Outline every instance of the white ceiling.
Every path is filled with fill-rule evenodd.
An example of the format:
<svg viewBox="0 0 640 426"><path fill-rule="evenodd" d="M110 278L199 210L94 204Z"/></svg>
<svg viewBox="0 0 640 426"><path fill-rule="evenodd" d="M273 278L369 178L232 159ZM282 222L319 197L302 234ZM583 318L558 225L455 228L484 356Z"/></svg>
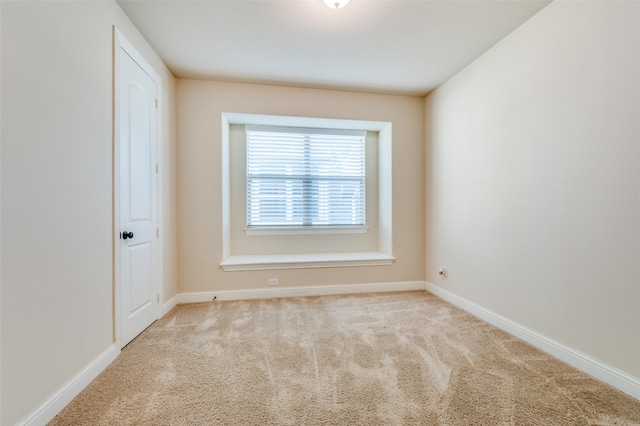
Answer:
<svg viewBox="0 0 640 426"><path fill-rule="evenodd" d="M117 0L121 7L149 42L177 78L194 78L417 95L425 95L472 61L548 4L546 0L353 0L343 9L331 10L320 0L227 0Z"/></svg>

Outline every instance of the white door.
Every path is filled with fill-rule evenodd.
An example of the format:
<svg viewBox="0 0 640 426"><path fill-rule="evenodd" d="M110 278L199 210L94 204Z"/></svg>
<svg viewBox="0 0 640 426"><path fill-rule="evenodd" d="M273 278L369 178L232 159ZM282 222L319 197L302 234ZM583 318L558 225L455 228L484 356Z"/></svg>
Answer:
<svg viewBox="0 0 640 426"><path fill-rule="evenodd" d="M119 53L118 98L119 207L120 297L119 305L120 319L120 344L123 348L128 343L158 318L159 308L158 262L157 151L157 122L156 83L127 52L120 43Z"/></svg>

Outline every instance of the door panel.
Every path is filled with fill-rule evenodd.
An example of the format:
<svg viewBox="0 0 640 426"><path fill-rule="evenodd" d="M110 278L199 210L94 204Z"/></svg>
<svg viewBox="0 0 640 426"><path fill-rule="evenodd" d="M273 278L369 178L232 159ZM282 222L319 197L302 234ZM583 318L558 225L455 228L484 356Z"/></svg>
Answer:
<svg viewBox="0 0 640 426"><path fill-rule="evenodd" d="M119 100L119 151L120 251L120 343L123 347L158 318L159 308L157 217L157 171L156 167L157 137L156 83L130 55L121 47L119 51L119 73L118 86ZM128 233L133 233L132 238Z"/></svg>
<svg viewBox="0 0 640 426"><path fill-rule="evenodd" d="M129 287L128 303L130 315L134 315L137 312L145 308L152 302L154 290L152 281L151 280L152 272L150 268L152 264L152 251L151 244L147 243L132 245L127 246L131 268L130 277L131 282L137 283Z"/></svg>
<svg viewBox="0 0 640 426"><path fill-rule="evenodd" d="M152 137L150 126L151 121L149 107L149 94L142 88L132 84L129 91L130 103L129 107L130 115L130 153L130 196L129 200L130 208L130 220L146 221L151 220L151 144L155 142Z"/></svg>

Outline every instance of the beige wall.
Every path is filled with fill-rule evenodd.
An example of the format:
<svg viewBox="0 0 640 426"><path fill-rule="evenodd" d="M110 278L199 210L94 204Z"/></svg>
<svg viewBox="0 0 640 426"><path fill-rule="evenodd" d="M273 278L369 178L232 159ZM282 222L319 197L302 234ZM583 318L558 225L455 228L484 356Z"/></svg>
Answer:
<svg viewBox="0 0 640 426"><path fill-rule="evenodd" d="M278 276L281 287L426 280L630 374L640 378L640 285L640 111L639 2L554 2L427 98L410 97L193 80L175 80L114 2L1 2L1 191L0 410L1 424L16 424L113 343L112 292L112 25L116 25L162 76L161 182L164 301L181 292L267 288L267 278ZM221 112L387 121L393 122L393 253L397 260L392 266L239 272L222 272ZM449 278L441 282L436 273L439 264L449 267Z"/></svg>
<svg viewBox="0 0 640 426"><path fill-rule="evenodd" d="M175 83L172 76L117 5L111 1L87 2L48 1L44 2L21 2L1 1L2 162L1 167L2 290L1 311L1 424L14 424L31 412L113 343L113 291L112 256L114 233L112 222L112 27L116 25L158 72L163 80L161 106L162 121L160 155L164 171L162 178L164 254L163 269L165 299L171 297L178 291L175 255L175 206L174 123L172 107Z"/></svg>
<svg viewBox="0 0 640 426"><path fill-rule="evenodd" d="M424 203L423 168L424 164L423 131L424 104L422 98L270 86L182 79L177 82L178 170L179 292L190 292L266 288L268 277L279 277L280 287L339 284L422 281L424 273ZM393 122L393 253L397 260L392 266L339 268L327 268L310 270L295 270L224 272L219 267L222 257L222 209L221 116L223 112L381 121Z"/></svg>
<svg viewBox="0 0 640 426"><path fill-rule="evenodd" d="M640 2L554 2L426 98L427 179L426 280L633 376L640 377L640 90L640 49ZM436 274L438 265L448 265L449 278L441 281Z"/></svg>

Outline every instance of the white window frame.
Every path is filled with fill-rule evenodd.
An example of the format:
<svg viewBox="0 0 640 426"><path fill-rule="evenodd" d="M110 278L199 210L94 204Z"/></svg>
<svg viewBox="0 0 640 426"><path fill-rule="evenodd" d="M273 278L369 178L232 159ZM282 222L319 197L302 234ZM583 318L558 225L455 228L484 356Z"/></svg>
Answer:
<svg viewBox="0 0 640 426"><path fill-rule="evenodd" d="M390 122L315 118L305 117L264 115L223 112L221 115L222 145L222 231L223 257L220 265L224 271L233 271L333 267L391 265L395 260L392 253L392 126ZM378 251L363 252L279 255L234 255L231 251L231 188L230 129L232 125L246 125L249 124L272 126L345 129L370 131L378 133L378 222Z"/></svg>

